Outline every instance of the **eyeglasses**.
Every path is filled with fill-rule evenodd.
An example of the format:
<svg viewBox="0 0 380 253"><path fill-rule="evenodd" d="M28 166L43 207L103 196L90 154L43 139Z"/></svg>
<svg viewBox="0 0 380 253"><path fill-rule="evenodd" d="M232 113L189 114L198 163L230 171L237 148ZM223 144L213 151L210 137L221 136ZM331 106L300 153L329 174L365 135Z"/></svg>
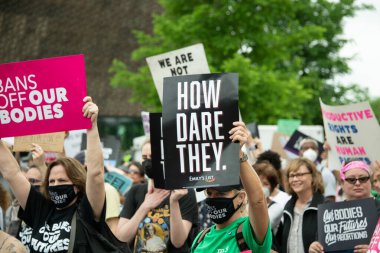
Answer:
<svg viewBox="0 0 380 253"><path fill-rule="evenodd" d="M42 181L37 179L31 178L29 178L28 181L32 184L39 183Z"/></svg>
<svg viewBox="0 0 380 253"><path fill-rule="evenodd" d="M305 176L303 175L311 174L311 172L302 172L304 173L299 173L289 174L289 179L294 179L295 177L299 178Z"/></svg>
<svg viewBox="0 0 380 253"><path fill-rule="evenodd" d="M365 183L371 178L368 176L366 177L361 177L357 178L351 177L345 179L345 181L353 185L355 185L358 180L360 184Z"/></svg>

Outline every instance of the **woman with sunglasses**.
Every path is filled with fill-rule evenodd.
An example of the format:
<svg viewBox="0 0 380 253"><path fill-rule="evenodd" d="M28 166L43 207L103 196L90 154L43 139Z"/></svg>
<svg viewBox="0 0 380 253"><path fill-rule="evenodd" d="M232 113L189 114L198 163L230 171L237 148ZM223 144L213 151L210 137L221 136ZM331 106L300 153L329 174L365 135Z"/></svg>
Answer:
<svg viewBox="0 0 380 253"><path fill-rule="evenodd" d="M346 201L362 199L369 198L373 198L371 194L370 167L364 162L359 160L352 160L346 164L342 166L340 173L341 185ZM342 251L333 251L338 253L351 253L349 252L362 253L360 252L366 253L369 245L364 244L362 245L356 245L354 249ZM309 252L312 253L320 253L325 252L321 243L315 241L310 245ZM375 199L374 198L375 203L377 209L378 217L380 217L380 201Z"/></svg>
<svg viewBox="0 0 380 253"><path fill-rule="evenodd" d="M314 163L308 159L304 158L298 158L291 161L288 166L286 172L287 180L285 186L286 191L292 197L285 206L283 216L283 220L280 224L276 237L276 248L282 253L303 253L308 252L310 244L317 239L317 205L326 202L324 195L323 197L324 188L321 174L317 169Z"/></svg>

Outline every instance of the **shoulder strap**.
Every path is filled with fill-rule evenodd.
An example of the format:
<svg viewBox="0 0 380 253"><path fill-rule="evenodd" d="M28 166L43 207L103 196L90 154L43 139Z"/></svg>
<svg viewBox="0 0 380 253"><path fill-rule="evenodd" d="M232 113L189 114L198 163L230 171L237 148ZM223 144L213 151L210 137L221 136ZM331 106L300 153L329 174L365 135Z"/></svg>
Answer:
<svg viewBox="0 0 380 253"><path fill-rule="evenodd" d="M209 227L205 229L201 232L201 234L196 242L194 246L194 249L198 246L205 236L210 230L210 227Z"/></svg>
<svg viewBox="0 0 380 253"><path fill-rule="evenodd" d="M244 251L249 250L249 249L248 245L247 245L242 233L243 221L242 224L241 222L237 228L235 236L240 252Z"/></svg>
<svg viewBox="0 0 380 253"><path fill-rule="evenodd" d="M74 214L71 221L71 229L70 234L69 247L67 253L72 253L73 251L75 241L76 227L76 222L77 210L75 210Z"/></svg>

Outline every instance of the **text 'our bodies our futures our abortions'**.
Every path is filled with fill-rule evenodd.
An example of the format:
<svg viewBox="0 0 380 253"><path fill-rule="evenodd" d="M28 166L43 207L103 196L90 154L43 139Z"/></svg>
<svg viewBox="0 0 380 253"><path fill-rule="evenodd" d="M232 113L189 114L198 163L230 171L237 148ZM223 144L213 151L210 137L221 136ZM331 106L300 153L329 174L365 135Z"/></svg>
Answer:
<svg viewBox="0 0 380 253"><path fill-rule="evenodd" d="M370 198L365 198L367 199L354 200L339 202L331 202L318 205L318 237L325 248L326 252L351 249L356 245L363 244L368 244L376 225L373 221L377 219L377 213L374 199Z"/></svg>
<svg viewBox="0 0 380 253"><path fill-rule="evenodd" d="M362 207L354 207L342 209L329 210L325 210L323 217L324 224L323 227L325 234L326 232L325 242L330 245L339 241L346 241L348 240L368 238L369 234L368 236L366 229L368 224L367 218L363 214Z"/></svg>
<svg viewBox="0 0 380 253"><path fill-rule="evenodd" d="M185 168L189 167L189 172L211 171L209 164L211 158L210 153L215 160L215 171L227 169L226 165L220 164L221 157L223 146L224 135L222 133L223 124L221 120L223 116L223 112L219 110L219 100L221 80L204 80L202 81L178 82L178 95L177 108L178 112L176 116L177 134L177 143L176 147L179 152L181 169L181 173L186 173ZM184 158L188 156L188 161ZM206 109L203 111L198 109Z"/></svg>
<svg viewBox="0 0 380 253"><path fill-rule="evenodd" d="M62 118L63 117L62 104L68 102L66 87L57 87L39 90L36 76L35 74L30 74L28 75L9 77L4 80L0 79L0 125L8 124L12 122L17 123L27 122L37 120L42 120Z"/></svg>

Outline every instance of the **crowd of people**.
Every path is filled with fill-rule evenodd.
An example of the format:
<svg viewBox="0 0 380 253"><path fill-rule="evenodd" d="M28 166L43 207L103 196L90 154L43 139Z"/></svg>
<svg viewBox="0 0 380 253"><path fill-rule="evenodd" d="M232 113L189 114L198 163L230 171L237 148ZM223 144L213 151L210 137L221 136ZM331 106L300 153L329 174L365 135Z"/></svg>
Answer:
<svg viewBox="0 0 380 253"><path fill-rule="evenodd" d="M0 252L101 252L90 241L83 243L81 233L83 224L111 241L120 242L117 252L244 252L315 253L326 252L318 235L317 213L319 204L343 200L348 201L370 198L374 201L378 218L380 213L380 163L376 161L371 167L362 161L352 160L338 168L329 168L325 157L321 158L316 140L306 138L300 142L299 157L285 163L277 152L263 149L260 139L253 137L243 122L234 122L229 133L231 141L240 144L240 154L236 159L240 161L240 183L236 185L206 188L167 190L155 187L151 159L151 144L148 139L141 147L142 161L127 161L115 170L133 181L133 185L124 196L114 187L104 181L105 168L97 124L98 108L90 97L85 97L82 116L91 119L92 127L87 132L87 149L73 158L59 155L56 160L47 163L44 158L44 151L38 144L33 144L30 150L31 158L27 168L22 167L6 143L0 140ZM367 252L369 244L360 244L344 252ZM75 222L78 216L85 223ZM109 232L115 237L110 240ZM201 192L206 196L199 198Z"/></svg>

